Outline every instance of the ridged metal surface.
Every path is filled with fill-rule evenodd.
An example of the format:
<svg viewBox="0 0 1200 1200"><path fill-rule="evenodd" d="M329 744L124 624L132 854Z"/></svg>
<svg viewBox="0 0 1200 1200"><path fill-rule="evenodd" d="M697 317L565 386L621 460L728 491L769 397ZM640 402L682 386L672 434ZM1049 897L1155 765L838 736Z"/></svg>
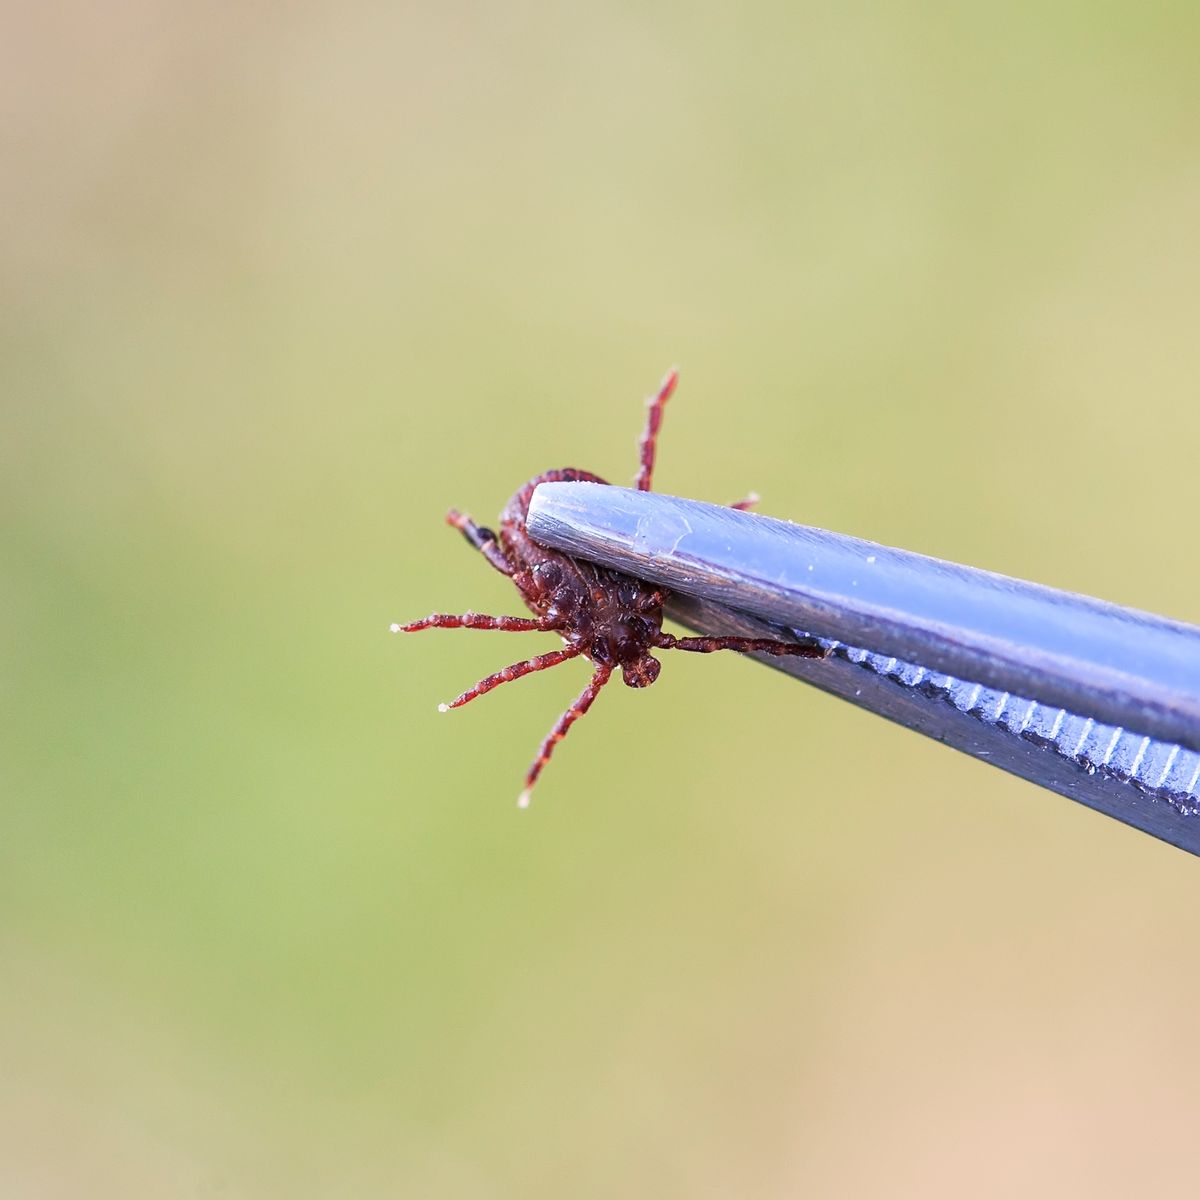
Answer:
<svg viewBox="0 0 1200 1200"><path fill-rule="evenodd" d="M1175 743L1160 741L1005 692L1001 692L823 638L830 653L872 673L975 718L979 722L1047 750L1088 775L1098 774L1135 787L1148 798L1172 806L1181 816L1200 817L1200 755Z"/></svg>

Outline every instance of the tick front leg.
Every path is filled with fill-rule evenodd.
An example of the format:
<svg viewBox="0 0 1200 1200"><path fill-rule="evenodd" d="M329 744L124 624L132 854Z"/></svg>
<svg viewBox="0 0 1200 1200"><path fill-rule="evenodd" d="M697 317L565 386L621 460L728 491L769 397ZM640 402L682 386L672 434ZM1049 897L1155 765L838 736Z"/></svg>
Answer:
<svg viewBox="0 0 1200 1200"><path fill-rule="evenodd" d="M646 428L639 442L640 466L635 485L638 490L651 490L653 472L655 463L657 439L661 424L664 406L676 387L678 379L678 368L672 368L665 376L657 393L646 401L648 410Z"/></svg>
<svg viewBox="0 0 1200 1200"><path fill-rule="evenodd" d="M564 738L572 725L579 717L586 713L600 691L612 674L612 668L607 666L597 666L591 680L574 702L562 715L542 744L539 751L526 776L525 787L518 799L518 807L525 808L529 805L532 789L545 765L549 760L557 743Z"/></svg>
<svg viewBox="0 0 1200 1200"><path fill-rule="evenodd" d="M637 612L648 613L662 608L665 602L665 597L662 591L657 589L651 592L643 594L636 602Z"/></svg>
<svg viewBox="0 0 1200 1200"><path fill-rule="evenodd" d="M390 626L391 633L414 632L429 628L471 628L517 632L540 631L550 631L558 628L557 623L545 618L523 618L508 616L496 616L469 612L461 615L445 614L432 614L426 618L403 625L394 623Z"/></svg>
<svg viewBox="0 0 1200 1200"><path fill-rule="evenodd" d="M740 511L750 511L759 503L760 497L757 493L751 492L744 498L728 506L732 509Z"/></svg>
<svg viewBox="0 0 1200 1200"><path fill-rule="evenodd" d="M490 564L500 572L510 577L515 573L515 569L504 554L493 531L487 528L477 525L470 516L451 508L446 517L447 523L460 531L469 543L481 552Z"/></svg>
<svg viewBox="0 0 1200 1200"><path fill-rule="evenodd" d="M763 653L776 656L794 656L818 659L826 656L826 650L814 642L791 642L779 640L738 637L689 637L679 638L663 632L655 644L660 648L706 653L729 649L744 653Z"/></svg>

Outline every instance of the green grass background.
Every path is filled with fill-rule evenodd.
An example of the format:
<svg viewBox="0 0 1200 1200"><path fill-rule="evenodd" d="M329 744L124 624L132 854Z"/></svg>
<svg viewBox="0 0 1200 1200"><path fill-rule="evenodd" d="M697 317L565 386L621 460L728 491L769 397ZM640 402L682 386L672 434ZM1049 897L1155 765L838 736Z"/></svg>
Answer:
<svg viewBox="0 0 1200 1200"><path fill-rule="evenodd" d="M439 718L436 702L551 640L461 632L389 639L386 625L437 610L521 611L513 591L441 523L452 503L490 520L521 481L553 465L631 478L644 397L672 361L684 367L660 445L660 489L720 501L758 489L765 511L1198 621L1200 21L1194 4L828 5L184 5L25 5L0 41L0 514L3 524L0 773L0 1192L9 1197L706 1197L1194 1194L1200 867L1187 855L735 658L671 660L652 690L609 689L557 756L528 815L512 804L535 745L587 674L574 663Z"/></svg>

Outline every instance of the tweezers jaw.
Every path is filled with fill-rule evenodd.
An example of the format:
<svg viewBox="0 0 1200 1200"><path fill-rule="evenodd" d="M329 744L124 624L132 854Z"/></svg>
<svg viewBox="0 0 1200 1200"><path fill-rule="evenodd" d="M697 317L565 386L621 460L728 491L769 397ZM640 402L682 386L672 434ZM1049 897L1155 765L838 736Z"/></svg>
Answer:
<svg viewBox="0 0 1200 1200"><path fill-rule="evenodd" d="M528 524L530 535L557 549L660 584L673 595L667 612L703 633L780 636L780 630L817 637L831 652L825 660L782 659L767 663L854 703L1200 855L1200 629L1073 594L841 535L683 499L601 485L545 484L533 495Z"/></svg>
<svg viewBox="0 0 1200 1200"><path fill-rule="evenodd" d="M756 656L761 661L842 699L1087 806L1189 852L1200 855L1200 754L1180 746L1137 735L1041 704L828 639L819 639L829 652L824 660ZM784 637L799 634L706 600L674 593L668 605L668 616L702 633Z"/></svg>

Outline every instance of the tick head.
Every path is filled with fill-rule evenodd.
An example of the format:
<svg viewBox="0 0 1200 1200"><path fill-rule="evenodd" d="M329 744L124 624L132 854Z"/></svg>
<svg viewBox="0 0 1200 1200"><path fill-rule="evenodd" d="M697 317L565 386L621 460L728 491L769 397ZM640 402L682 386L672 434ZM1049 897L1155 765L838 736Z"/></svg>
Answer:
<svg viewBox="0 0 1200 1200"><path fill-rule="evenodd" d="M651 685L659 675L660 663L648 652L655 643L656 622L638 614L625 612L606 626L601 635L594 640L591 655L594 660L606 662L621 669L623 680L627 686L639 688Z"/></svg>
<svg viewBox="0 0 1200 1200"><path fill-rule="evenodd" d="M648 686L656 680L661 668L661 663L648 653L642 655L622 664L622 677L625 684L630 687L639 688Z"/></svg>

